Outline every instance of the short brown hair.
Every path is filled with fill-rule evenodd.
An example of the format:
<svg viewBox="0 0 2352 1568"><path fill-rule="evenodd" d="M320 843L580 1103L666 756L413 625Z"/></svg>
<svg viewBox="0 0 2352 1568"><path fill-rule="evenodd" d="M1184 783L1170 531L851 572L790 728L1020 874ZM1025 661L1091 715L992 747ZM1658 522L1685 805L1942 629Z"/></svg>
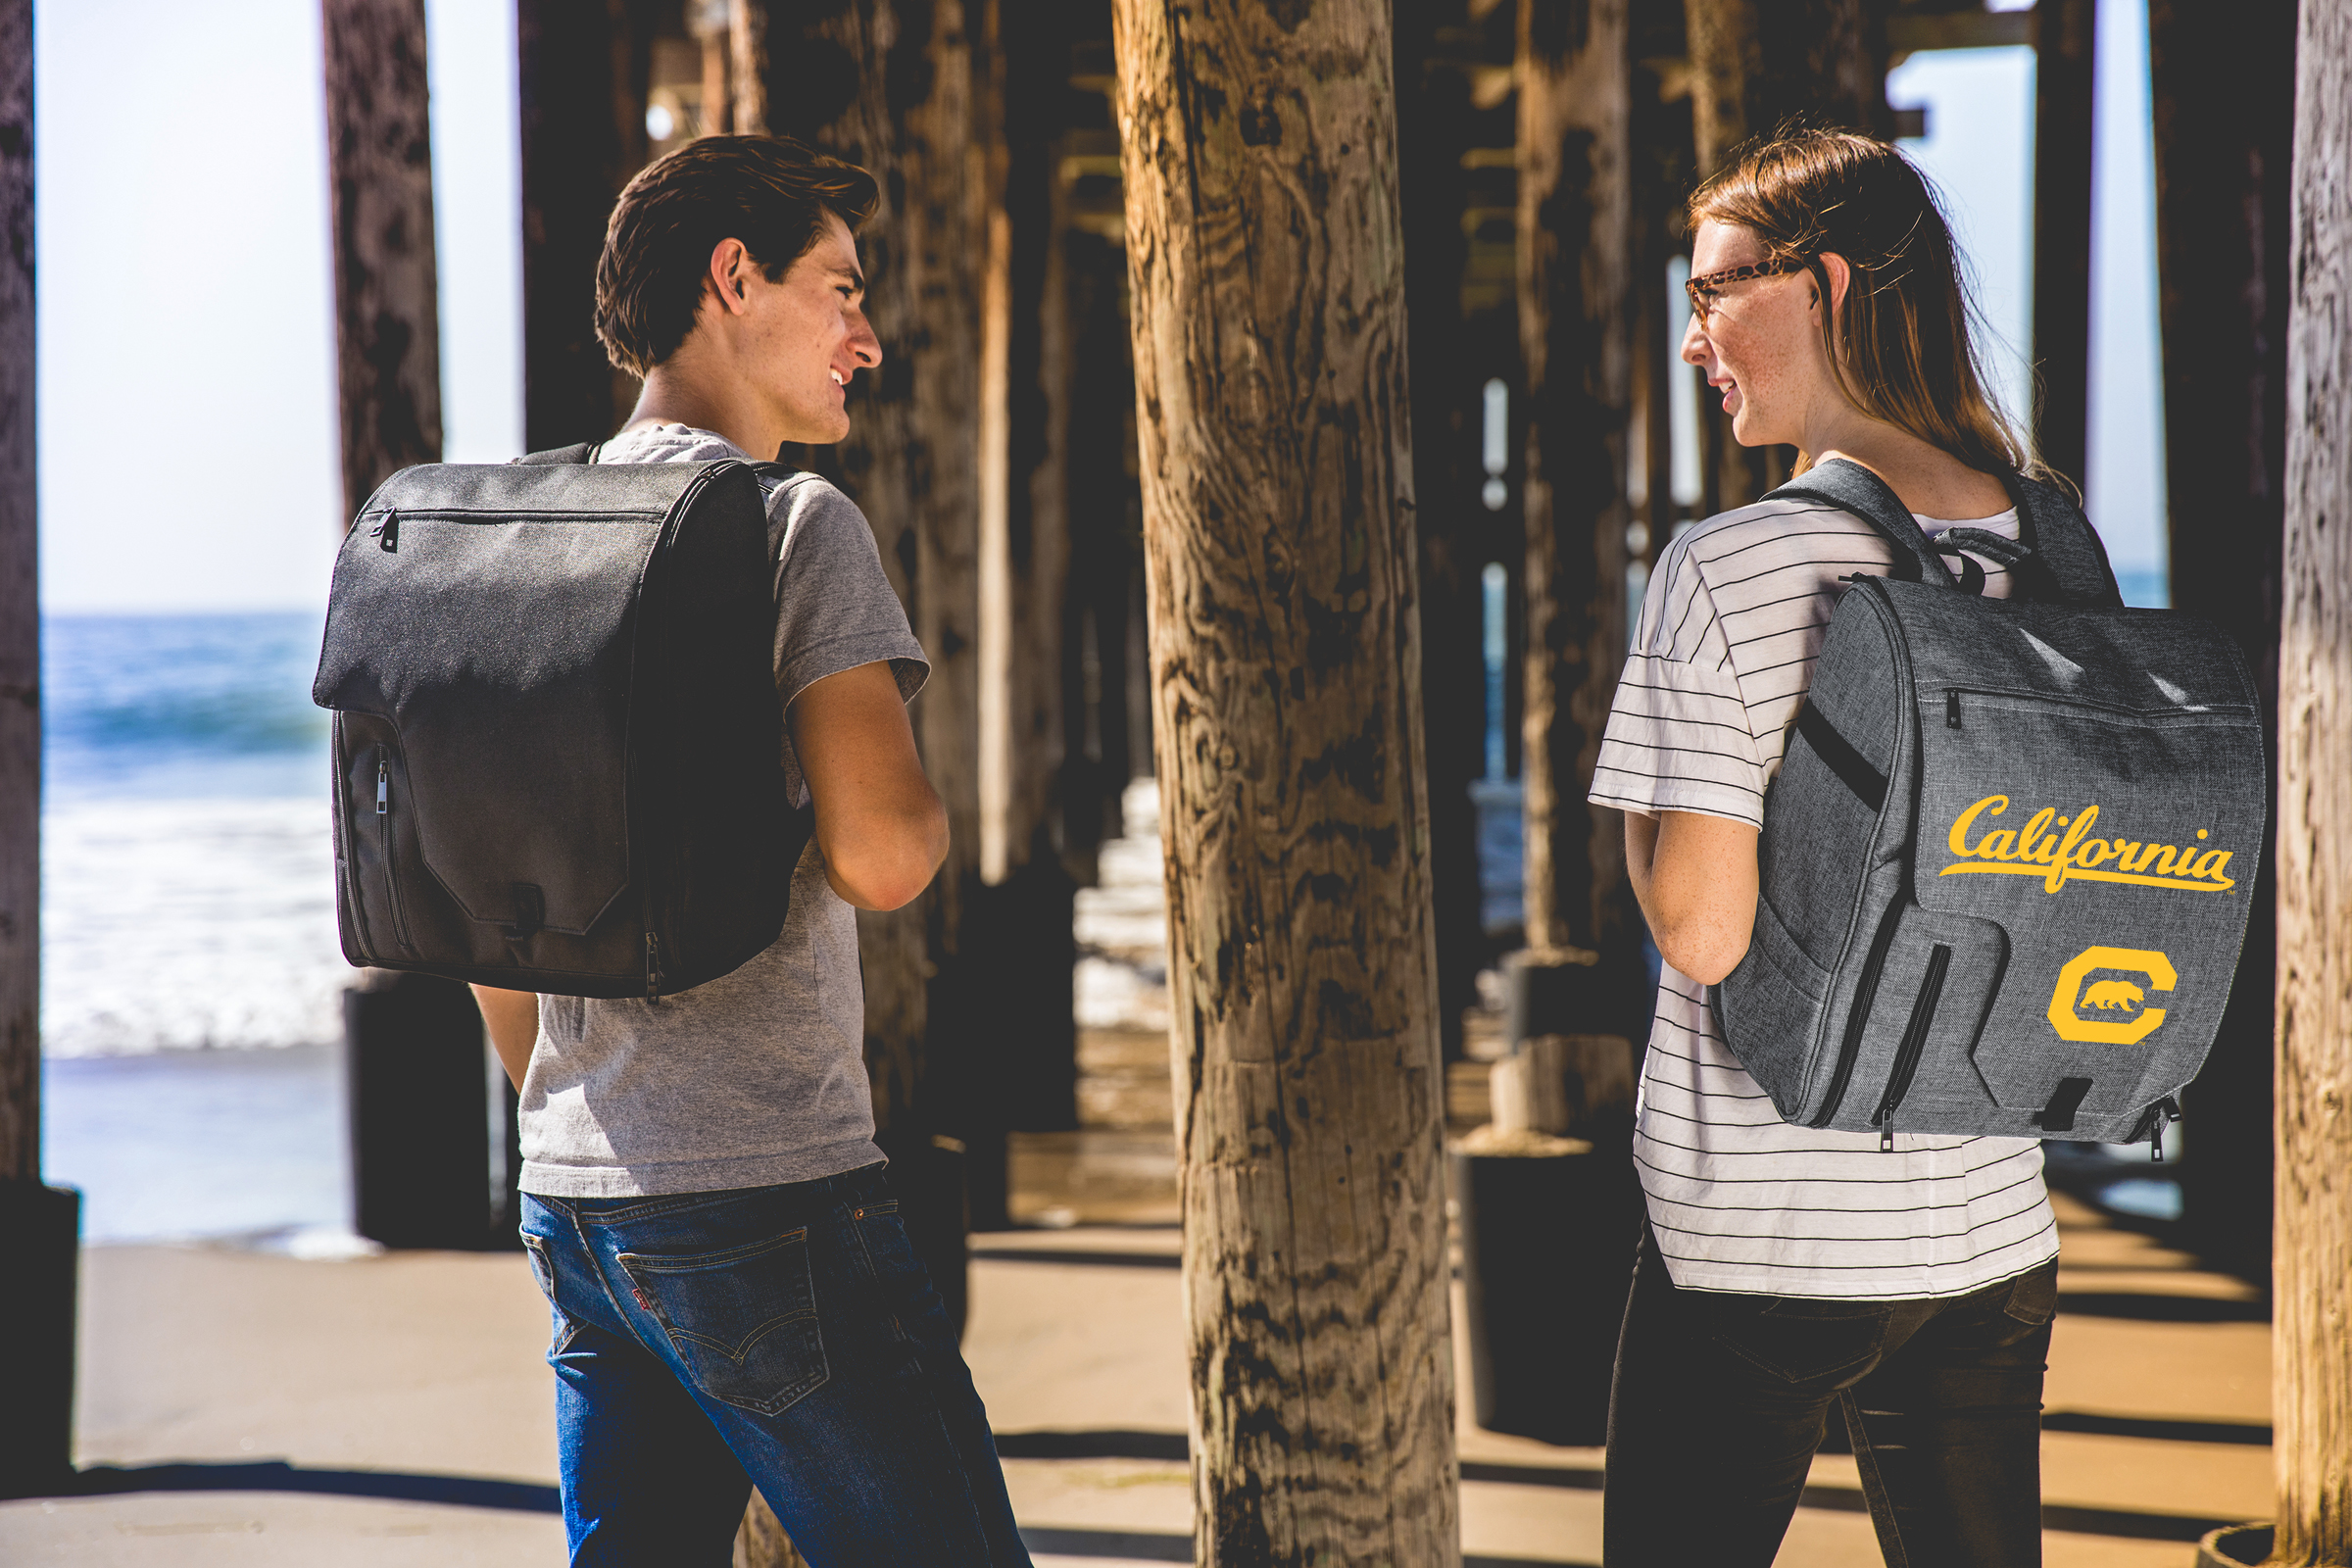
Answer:
<svg viewBox="0 0 2352 1568"><path fill-rule="evenodd" d="M612 364L641 377L675 352L693 328L713 249L726 238L738 239L773 282L813 246L829 211L855 231L872 216L880 200L875 180L865 170L818 153L788 136L713 135L698 139L645 168L624 188L612 214L596 276L596 330Z"/></svg>
<svg viewBox="0 0 2352 1568"><path fill-rule="evenodd" d="M1890 143L1846 131L1792 129L1748 148L1697 189L1688 206L1690 226L1708 220L1744 227L1761 238L1770 261L1800 267L1811 274L1826 305L1832 294L1820 255L1836 252L1851 269L1847 297L1834 318L1830 362L1840 390L1860 412L1908 431L1976 469L2045 473L2029 440L1990 400L1971 328L1972 309L1947 222L1927 178Z"/></svg>

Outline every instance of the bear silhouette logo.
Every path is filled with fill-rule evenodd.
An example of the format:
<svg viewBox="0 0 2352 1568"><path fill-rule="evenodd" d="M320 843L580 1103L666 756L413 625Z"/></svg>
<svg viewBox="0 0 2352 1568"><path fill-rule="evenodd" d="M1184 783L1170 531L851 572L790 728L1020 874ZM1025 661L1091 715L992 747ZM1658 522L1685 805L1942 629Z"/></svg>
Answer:
<svg viewBox="0 0 2352 1568"><path fill-rule="evenodd" d="M2115 1045L2135 1045L2164 1024L2168 1010L2164 1005L2146 1005L2150 993L2172 993L2180 979L2169 957L2161 952L2101 946L2086 948L2058 970L2046 1015L2059 1040Z"/></svg>
<svg viewBox="0 0 2352 1568"><path fill-rule="evenodd" d="M2138 985L2120 979L2094 981L2085 989L2080 1006L2106 1012L2136 1008L2143 1000L2145 993Z"/></svg>

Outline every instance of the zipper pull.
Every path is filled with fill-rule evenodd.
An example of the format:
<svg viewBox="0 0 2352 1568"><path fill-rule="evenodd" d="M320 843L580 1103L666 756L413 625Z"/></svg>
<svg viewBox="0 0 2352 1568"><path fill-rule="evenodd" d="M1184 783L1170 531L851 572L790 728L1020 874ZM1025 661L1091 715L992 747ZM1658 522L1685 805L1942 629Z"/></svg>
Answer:
<svg viewBox="0 0 2352 1568"><path fill-rule="evenodd" d="M375 814L388 814L388 762L379 761L378 776L376 783Z"/></svg>
<svg viewBox="0 0 2352 1568"><path fill-rule="evenodd" d="M2165 1162L2162 1144L2163 1137L2171 1122L2179 1118L2180 1113L2178 1101L2167 1095L2156 1105L2156 1117L2151 1136L2151 1163L2160 1164Z"/></svg>
<svg viewBox="0 0 2352 1568"><path fill-rule="evenodd" d="M1947 728L1958 729L1962 727L1960 693L1956 690L1946 690L1945 722Z"/></svg>
<svg viewBox="0 0 2352 1568"><path fill-rule="evenodd" d="M386 553L396 553L398 545L399 517L396 510L388 512L380 525L372 533L379 541L380 549Z"/></svg>
<svg viewBox="0 0 2352 1568"><path fill-rule="evenodd" d="M648 1004L658 1004L661 999L661 979L658 934L649 931L646 938L647 995Z"/></svg>
<svg viewBox="0 0 2352 1568"><path fill-rule="evenodd" d="M1881 1143L1880 1148L1882 1152L1891 1152L1893 1149L1893 1134L1891 1116L1888 1116L1883 1126Z"/></svg>

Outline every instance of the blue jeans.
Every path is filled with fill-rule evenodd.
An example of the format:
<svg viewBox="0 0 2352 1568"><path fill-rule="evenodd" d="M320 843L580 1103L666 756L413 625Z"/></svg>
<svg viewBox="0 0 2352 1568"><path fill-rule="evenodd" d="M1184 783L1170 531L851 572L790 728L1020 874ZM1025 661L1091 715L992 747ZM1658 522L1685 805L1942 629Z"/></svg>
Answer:
<svg viewBox="0 0 2352 1568"><path fill-rule="evenodd" d="M813 1568L1007 1568L1027 1566L985 1414L938 1296L913 1253L879 1164L821 1180L764 1188L628 1199L522 1198L522 1240L552 1310L564 1511L573 1565L725 1565L754 1482Z"/></svg>

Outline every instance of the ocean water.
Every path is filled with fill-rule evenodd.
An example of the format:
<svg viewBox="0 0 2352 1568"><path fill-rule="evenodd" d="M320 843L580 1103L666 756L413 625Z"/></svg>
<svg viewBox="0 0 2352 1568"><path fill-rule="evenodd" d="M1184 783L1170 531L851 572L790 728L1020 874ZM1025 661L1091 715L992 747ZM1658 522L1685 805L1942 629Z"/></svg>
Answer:
<svg viewBox="0 0 2352 1568"><path fill-rule="evenodd" d="M53 1058L212 1048L269 1048L327 1042L339 1036L339 989L350 978L335 938L325 714L308 700L320 624L310 614L283 613L190 616L53 616L44 621L43 1051Z"/></svg>
<svg viewBox="0 0 2352 1568"><path fill-rule="evenodd" d="M44 618L43 998L44 1176L84 1191L84 1238L93 1242L225 1237L310 1239L342 1226L347 1209L340 1050L340 991L352 978L335 937L325 714L308 700L321 622L309 613L157 616L58 615Z"/></svg>

